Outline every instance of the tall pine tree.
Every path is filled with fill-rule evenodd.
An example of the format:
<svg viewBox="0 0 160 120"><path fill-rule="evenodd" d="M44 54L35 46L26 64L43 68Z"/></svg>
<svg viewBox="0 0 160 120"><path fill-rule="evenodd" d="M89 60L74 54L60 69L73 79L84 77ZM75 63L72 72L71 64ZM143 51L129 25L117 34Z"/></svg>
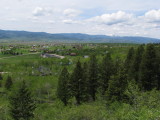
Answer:
<svg viewBox="0 0 160 120"><path fill-rule="evenodd" d="M160 71L160 49L159 46L156 50L158 51L156 51L157 55L156 64L157 69L156 67L157 71L157 75L158 85L158 90L160 90L160 73L159 75ZM159 49L158 49L158 48L159 48Z"/></svg>
<svg viewBox="0 0 160 120"><path fill-rule="evenodd" d="M86 61L83 65L83 79L84 83L83 92L84 93L83 96L83 101L86 102L88 101L90 96L89 93L89 77L88 68L88 64Z"/></svg>
<svg viewBox="0 0 160 120"><path fill-rule="evenodd" d="M3 79L2 75L0 73L0 88L2 86L2 82L1 82Z"/></svg>
<svg viewBox="0 0 160 120"><path fill-rule="evenodd" d="M34 111L36 107L35 103L30 91L28 89L25 82L23 81L22 85L20 85L19 89L15 92L13 94L10 98L9 101L10 99L10 113L11 117L15 120L29 120L33 118L34 118Z"/></svg>
<svg viewBox="0 0 160 120"><path fill-rule="evenodd" d="M139 86L139 77L140 65L142 60L143 52L144 54L144 49L143 45L140 45L137 49L135 53L135 55L133 59L133 64L132 62L131 68L129 72L129 79L132 79L136 81Z"/></svg>
<svg viewBox="0 0 160 120"><path fill-rule="evenodd" d="M89 63L89 93L91 97L91 98L94 102L96 98L96 94L98 86L98 65L97 60L95 55L91 55Z"/></svg>
<svg viewBox="0 0 160 120"><path fill-rule="evenodd" d="M13 83L12 80L11 76L8 76L5 83L5 87L7 90L11 90L9 89L11 88Z"/></svg>
<svg viewBox="0 0 160 120"><path fill-rule="evenodd" d="M84 78L84 72L80 61L78 61L74 70L72 74L71 80L72 92L73 94L72 95L76 98L77 104L81 104L81 102L85 101L85 96L87 93L86 84L87 86L86 81L88 79Z"/></svg>
<svg viewBox="0 0 160 120"><path fill-rule="evenodd" d="M134 55L134 49L135 48L131 47L128 52L124 65L125 70L128 75L128 73L131 67L133 61Z"/></svg>
<svg viewBox="0 0 160 120"><path fill-rule="evenodd" d="M2 74L0 74L0 81L3 80Z"/></svg>
<svg viewBox="0 0 160 120"><path fill-rule="evenodd" d="M109 86L107 92L107 99L112 102L119 101L124 101L126 98L125 91L127 87L127 76L123 67L120 67L122 68L118 71L117 75L113 76L113 77L109 82Z"/></svg>
<svg viewBox="0 0 160 120"><path fill-rule="evenodd" d="M113 63L113 74L117 74L120 69L122 62L122 61L118 55L114 60Z"/></svg>
<svg viewBox="0 0 160 120"><path fill-rule="evenodd" d="M108 83L112 74L113 74L113 64L110 53L109 53L103 58L101 66L101 74L100 72L101 76L100 83L100 87L102 94L103 95L104 95L108 87Z"/></svg>
<svg viewBox="0 0 160 120"><path fill-rule="evenodd" d="M62 70L60 75L59 78L57 90L57 96L64 104L65 105L69 104L68 103L68 101L70 97L70 90L69 86L70 88L69 81L70 80L68 71L66 67L64 67L63 70Z"/></svg>
<svg viewBox="0 0 160 120"><path fill-rule="evenodd" d="M141 64L140 69L139 80L140 78L141 88L144 90L152 90L153 88L157 88L157 82L158 82L157 78L157 74L156 70L157 72L156 68L157 70L156 63L156 52L153 44L148 44L144 53L144 55L143 55Z"/></svg>

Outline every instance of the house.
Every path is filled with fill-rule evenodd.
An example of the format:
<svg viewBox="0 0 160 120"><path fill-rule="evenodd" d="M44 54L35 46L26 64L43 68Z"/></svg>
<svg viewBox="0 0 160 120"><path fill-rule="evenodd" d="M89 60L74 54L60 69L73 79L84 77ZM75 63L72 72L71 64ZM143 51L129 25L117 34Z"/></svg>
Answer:
<svg viewBox="0 0 160 120"><path fill-rule="evenodd" d="M89 57L88 55L86 55L82 57L86 58L90 58Z"/></svg>
<svg viewBox="0 0 160 120"><path fill-rule="evenodd" d="M28 52L37 52L37 50L31 50Z"/></svg>
<svg viewBox="0 0 160 120"><path fill-rule="evenodd" d="M48 58L53 57L53 56L47 53L43 54L41 54L41 57L46 58Z"/></svg>
<svg viewBox="0 0 160 120"><path fill-rule="evenodd" d="M66 57L55 54L51 54L45 53L40 55L42 56L40 57L47 58L52 58L53 57L62 59Z"/></svg>
<svg viewBox="0 0 160 120"><path fill-rule="evenodd" d="M37 68L32 67L32 75L39 76L44 76L51 75L52 74L51 69L43 66L40 66Z"/></svg>
<svg viewBox="0 0 160 120"><path fill-rule="evenodd" d="M74 53L70 53L70 56L76 56L78 54Z"/></svg>

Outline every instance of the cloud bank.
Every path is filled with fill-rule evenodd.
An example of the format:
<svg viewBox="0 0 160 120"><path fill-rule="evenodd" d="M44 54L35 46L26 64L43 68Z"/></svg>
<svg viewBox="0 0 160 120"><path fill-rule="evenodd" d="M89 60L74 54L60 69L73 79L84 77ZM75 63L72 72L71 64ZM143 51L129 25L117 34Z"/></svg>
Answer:
<svg viewBox="0 0 160 120"><path fill-rule="evenodd" d="M60 33L70 33L68 32L77 33L100 34L111 35L130 36L128 35L135 36L144 36L149 37L160 38L160 10L159 3L160 5L160 0L152 1L154 0L133 0L135 1L127 0L118 0L120 1L112 0L100 0L102 1L96 0L93 1L89 0L58 0L60 1L54 0L6 0L1 0L0 9L0 15L2 16L0 19L0 29L19 30L35 31L39 32Z"/></svg>
<svg viewBox="0 0 160 120"><path fill-rule="evenodd" d="M128 14L122 11L117 11L119 12L108 14L102 14L104 15L94 17L89 19L88 21L93 22L101 23L104 24L111 25L120 23L130 21L128 20L132 19L133 15L132 14Z"/></svg>

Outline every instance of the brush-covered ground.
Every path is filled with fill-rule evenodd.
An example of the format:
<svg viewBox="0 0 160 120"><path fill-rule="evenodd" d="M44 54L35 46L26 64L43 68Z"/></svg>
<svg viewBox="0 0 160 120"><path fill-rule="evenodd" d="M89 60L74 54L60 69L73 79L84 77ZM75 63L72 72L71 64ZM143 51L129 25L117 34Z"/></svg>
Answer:
<svg viewBox="0 0 160 120"><path fill-rule="evenodd" d="M0 72L6 72L1 74L4 79L0 80L1 84L0 91L0 120L11 120L10 113L9 111L10 107L9 98L14 92L22 81L25 80L36 101L36 109L34 112L35 120L160 120L160 92L155 90L148 92L138 92L131 84L130 87L134 94L135 104L131 104L123 102L108 103L108 101L97 92L96 97L96 101L92 102L83 103L80 105L76 105L74 97L72 98L67 106L64 106L62 102L57 98L56 93L59 75L63 67L66 66L70 74L73 70L78 59L83 62L89 61L91 53L96 54L99 64L105 54L110 53L113 60L115 60L118 58L124 61L126 57L128 50L132 47L136 48L140 45L134 44L55 44L47 44L43 45L35 44L34 46L25 44L23 45L13 45L12 47L8 44L4 44L6 45L1 45L1 50L12 48L14 48L14 51L17 52L22 53L21 55L5 54L0 53ZM43 53L49 51L55 54L61 55L66 57L64 59L54 58L45 58L41 57L42 52ZM8 76L11 76L13 84L10 90L5 89L5 83ZM76 55L72 56L69 54L76 53ZM34 52L31 50L36 50Z"/></svg>

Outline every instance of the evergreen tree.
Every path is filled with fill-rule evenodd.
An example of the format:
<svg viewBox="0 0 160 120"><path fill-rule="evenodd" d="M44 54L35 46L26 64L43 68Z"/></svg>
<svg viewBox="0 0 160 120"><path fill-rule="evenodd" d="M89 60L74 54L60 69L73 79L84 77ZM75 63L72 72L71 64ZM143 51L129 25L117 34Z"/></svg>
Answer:
<svg viewBox="0 0 160 120"><path fill-rule="evenodd" d="M113 74L117 74L120 69L122 62L122 61L119 57L118 55L113 62Z"/></svg>
<svg viewBox="0 0 160 120"><path fill-rule="evenodd" d="M89 63L89 93L91 97L91 98L94 102L96 98L96 94L98 86L98 67L97 60L95 55L91 55Z"/></svg>
<svg viewBox="0 0 160 120"><path fill-rule="evenodd" d="M124 65L125 70L128 75L128 71L130 70L133 60L134 56L134 48L133 47L129 49L126 59Z"/></svg>
<svg viewBox="0 0 160 120"><path fill-rule="evenodd" d="M100 88L102 92L102 95L104 95L108 87L108 83L112 74L113 74L113 64L110 53L109 53L103 58L101 66L101 77L100 84Z"/></svg>
<svg viewBox="0 0 160 120"><path fill-rule="evenodd" d="M137 49L135 53L135 55L133 59L133 64L132 62L131 68L129 72L129 79L134 79L139 85L139 80L138 82L139 78L139 74L140 66L142 60L142 56L144 52L144 48L143 45L140 45Z"/></svg>
<svg viewBox="0 0 160 120"><path fill-rule="evenodd" d="M23 81L22 85L21 85L17 91L13 93L14 94L10 97L9 101L10 99L10 113L11 117L15 120L29 120L33 118L34 118L34 113L33 113L36 107L35 108L35 103L30 91L28 89L25 82Z"/></svg>
<svg viewBox="0 0 160 120"><path fill-rule="evenodd" d="M1 81L3 80L3 79L2 75L0 73L0 88L2 85Z"/></svg>
<svg viewBox="0 0 160 120"><path fill-rule="evenodd" d="M156 64L157 69L156 67L157 71L157 72L156 75L157 73L158 86L158 90L160 90L160 73L159 75L160 71L160 55L157 55ZM157 53L160 54L160 50L158 50Z"/></svg>
<svg viewBox="0 0 160 120"><path fill-rule="evenodd" d="M110 80L109 81L109 86L107 92L107 99L112 102L117 101L122 101L126 99L125 91L127 87L127 76L125 72L124 68L121 68L117 74L118 75L112 76L114 77Z"/></svg>
<svg viewBox="0 0 160 120"><path fill-rule="evenodd" d="M8 76L5 83L5 87L7 90L11 90L9 89L11 88L13 83L12 80L11 76Z"/></svg>
<svg viewBox="0 0 160 120"><path fill-rule="evenodd" d="M88 67L88 63L85 62L83 65L83 85L84 83L83 92L83 102L87 102L88 101L90 96L89 93L89 86L90 82L89 84L89 78Z"/></svg>
<svg viewBox="0 0 160 120"><path fill-rule="evenodd" d="M156 63L156 54L155 49L153 44L148 44L144 53L144 55L143 55L141 64L140 69L140 74L139 78L140 77L141 88L145 90L150 90L154 88L157 88L157 84L158 86L157 81L158 83L157 76L157 72L156 68L157 70Z"/></svg>
<svg viewBox="0 0 160 120"><path fill-rule="evenodd" d="M76 99L77 103L77 104L81 104L82 101L86 101L84 100L85 98L86 93L87 95L86 91L87 93L86 88L86 80L85 82L86 78L84 80L84 74L83 69L81 65L81 63L82 62L78 61L74 70L72 74L71 83L73 95Z"/></svg>
<svg viewBox="0 0 160 120"><path fill-rule="evenodd" d="M57 90L57 97L65 104L63 105L67 105L68 101L70 97L69 81L70 77L69 79L69 74L67 68L65 67L64 66L63 70L62 70L60 75L59 78Z"/></svg>
<svg viewBox="0 0 160 120"><path fill-rule="evenodd" d="M154 70L155 69L156 78L157 82L156 81L157 85L157 89L160 90L160 49L159 44L155 44L153 45L157 48L155 49L156 53L155 66Z"/></svg>
<svg viewBox="0 0 160 120"><path fill-rule="evenodd" d="M2 74L0 74L0 81L3 80Z"/></svg>
<svg viewBox="0 0 160 120"><path fill-rule="evenodd" d="M139 97L141 93L139 88L138 85L137 85L135 80L131 80L133 81L129 81L128 84L127 88L125 92L126 96L127 94L128 99L128 103L129 103L135 107L136 109L138 104L139 100L138 102L138 97Z"/></svg>
<svg viewBox="0 0 160 120"><path fill-rule="evenodd" d="M160 90L160 73L159 75L160 71L160 57L157 61L157 65L158 63L157 68L158 66L157 73L157 77L158 83L157 81L158 85L158 90Z"/></svg>

